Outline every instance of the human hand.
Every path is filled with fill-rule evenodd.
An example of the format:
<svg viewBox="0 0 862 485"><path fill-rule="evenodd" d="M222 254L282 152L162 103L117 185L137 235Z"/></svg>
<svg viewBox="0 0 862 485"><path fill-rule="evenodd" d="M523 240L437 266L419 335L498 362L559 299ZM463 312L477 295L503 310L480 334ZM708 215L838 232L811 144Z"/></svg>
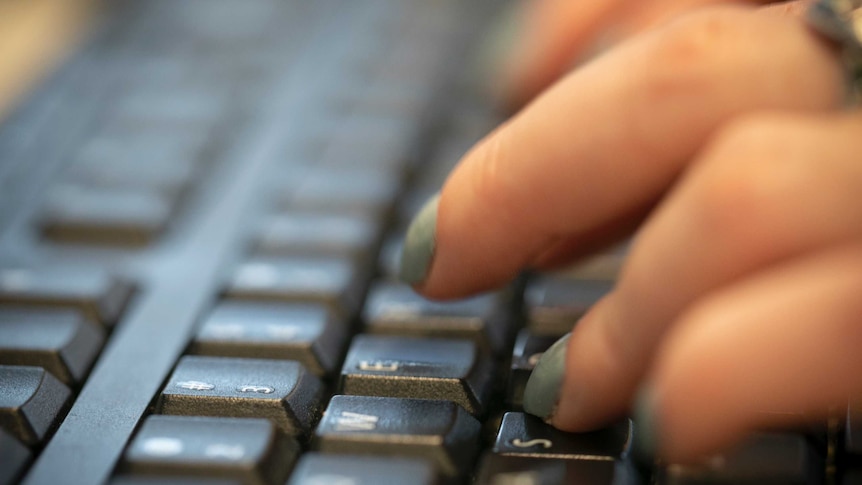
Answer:
<svg viewBox="0 0 862 485"><path fill-rule="evenodd" d="M501 97L513 108L521 106L551 84L573 66L629 37L670 19L684 11L712 4L729 3L728 0L639 0L634 2L623 0L534 0L517 4L518 10L501 29L499 43L505 44L499 49L505 54L501 68L502 76ZM796 12L803 10L810 0L777 3L773 9ZM774 3L774 0L745 0L752 4Z"/></svg>
<svg viewBox="0 0 862 485"><path fill-rule="evenodd" d="M862 341L862 298L862 210L862 113L844 111L845 76L833 48L796 18L767 13L750 6L716 6L700 9L636 38L568 75L468 153L447 181L440 194L423 209L408 231L401 276L430 298L454 298L503 284L525 268L554 266L587 253L626 234L645 221L633 243L615 289L578 323L570 336L544 354L527 386L524 408L567 431L591 430L629 411L636 394L644 396L636 412L647 432L642 437L665 459L685 462L734 442L751 429L799 418L792 411L820 412L862 390L862 361L856 357Z"/></svg>

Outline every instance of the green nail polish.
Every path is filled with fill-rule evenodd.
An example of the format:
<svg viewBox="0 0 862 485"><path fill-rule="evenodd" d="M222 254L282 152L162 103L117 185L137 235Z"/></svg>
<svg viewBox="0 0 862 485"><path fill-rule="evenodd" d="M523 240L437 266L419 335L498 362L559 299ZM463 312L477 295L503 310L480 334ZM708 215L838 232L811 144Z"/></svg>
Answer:
<svg viewBox="0 0 862 485"><path fill-rule="evenodd" d="M567 334L552 345L542 356L531 374L524 390L523 407L526 412L547 420L553 416L558 403L565 370L568 342L571 334Z"/></svg>
<svg viewBox="0 0 862 485"><path fill-rule="evenodd" d="M436 224L439 199L439 193L429 200L410 224L405 237L400 263L399 276L402 281L412 285L418 284L424 281L430 269L436 246Z"/></svg>
<svg viewBox="0 0 862 485"><path fill-rule="evenodd" d="M635 401L633 421L633 436L630 451L631 457L639 467L652 467L656 459L658 443L658 427L655 409L655 396L651 387L646 386L639 391Z"/></svg>

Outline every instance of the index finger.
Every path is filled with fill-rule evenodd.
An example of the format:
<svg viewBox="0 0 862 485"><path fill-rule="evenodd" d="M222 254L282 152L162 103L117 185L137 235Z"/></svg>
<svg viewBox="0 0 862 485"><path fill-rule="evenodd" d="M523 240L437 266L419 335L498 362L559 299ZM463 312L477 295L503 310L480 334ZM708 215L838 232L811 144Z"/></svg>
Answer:
<svg viewBox="0 0 862 485"><path fill-rule="evenodd" d="M402 262L402 277L430 298L452 298L503 284L557 243L577 238L574 245L590 245L593 235L613 233L609 226L628 223L627 216L638 213L658 199L715 129L738 114L759 109L821 110L841 104L843 78L828 47L817 40L798 20L757 13L747 7L717 7L700 11L634 40L568 76L469 152L444 185L441 195L421 212L408 231Z"/></svg>

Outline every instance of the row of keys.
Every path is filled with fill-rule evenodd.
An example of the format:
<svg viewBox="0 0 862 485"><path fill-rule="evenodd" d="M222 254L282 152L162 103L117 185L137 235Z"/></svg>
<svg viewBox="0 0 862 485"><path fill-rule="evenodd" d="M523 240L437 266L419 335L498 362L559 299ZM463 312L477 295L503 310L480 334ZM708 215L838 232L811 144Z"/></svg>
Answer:
<svg viewBox="0 0 862 485"><path fill-rule="evenodd" d="M468 475L475 467L481 446L481 424L458 406L448 401L337 395L332 398L312 438L311 449L318 452L302 458L312 463L300 463L289 483L339 483L315 480L340 476L354 480L346 483L364 483L388 469L362 465L350 458L339 466L344 456L364 456L359 462L374 463L374 457L365 462L366 455L391 457L401 463L388 483L434 483L433 478L439 475L448 483ZM296 441L282 436L276 439L277 427L265 420L192 417L154 416L147 419L126 454L124 470L135 474L234 477L245 483L280 483L297 457ZM524 423L534 418L511 412L504 417L492 455L505 458L504 462L516 463L520 460L540 460L549 463L571 462L574 469L611 469L622 458L629 436L628 423L587 435L571 435L554 430L537 420L524 428ZM483 474L492 475L501 473L500 465L485 463ZM418 478L400 473L401 466L418 472Z"/></svg>
<svg viewBox="0 0 862 485"><path fill-rule="evenodd" d="M31 268L10 268L0 269L0 305L24 305L38 307L59 307L76 309L92 321L104 327L112 327L119 319L134 292L133 286L124 280L116 278L104 271L81 267L48 266Z"/></svg>
<svg viewBox="0 0 862 485"><path fill-rule="evenodd" d="M0 484L13 483L24 472L37 451L42 448L63 419L97 358L112 327L119 322L134 293L132 285L103 271L87 267L44 266L0 269L0 456Z"/></svg>

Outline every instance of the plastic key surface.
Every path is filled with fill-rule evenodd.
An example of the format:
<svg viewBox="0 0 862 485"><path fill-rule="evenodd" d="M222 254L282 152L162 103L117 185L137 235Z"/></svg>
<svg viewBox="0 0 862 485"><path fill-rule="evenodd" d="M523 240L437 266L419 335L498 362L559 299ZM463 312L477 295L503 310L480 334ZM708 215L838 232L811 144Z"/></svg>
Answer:
<svg viewBox="0 0 862 485"><path fill-rule="evenodd" d="M341 379L341 391L345 394L390 397L403 397L433 399L448 399L460 405L470 413L478 415L484 411L491 385L491 371L489 359L480 353L473 342L465 340L363 335L354 338L342 368Z"/></svg>
<svg viewBox="0 0 862 485"><path fill-rule="evenodd" d="M267 219L258 234L255 248L258 253L271 255L314 256L346 256L353 259L358 263L367 263L379 240L381 231L380 222L368 217L346 214L332 214L291 211L277 214Z"/></svg>
<svg viewBox="0 0 862 485"><path fill-rule="evenodd" d="M299 452L299 447L296 441L280 435L273 423L263 419L252 419L164 416L151 416L145 421L126 452L122 472L132 475L144 475L164 477L188 477L234 479L245 485L274 485L283 483Z"/></svg>
<svg viewBox="0 0 862 485"><path fill-rule="evenodd" d="M204 321L191 346L190 350L192 354L228 357L264 358L300 361L310 372L320 376L333 372L341 357L348 327L346 319L337 316L326 306L319 304L248 302L227 300L218 304Z"/></svg>
<svg viewBox="0 0 862 485"><path fill-rule="evenodd" d="M510 335L511 321L498 294L487 294L454 302L433 302L419 296L410 287L394 283L378 283L370 290L363 312L364 329L366 333L426 337L466 338L473 340L482 348L497 353L502 351Z"/></svg>
<svg viewBox="0 0 862 485"><path fill-rule="evenodd" d="M132 285L101 270L79 267L63 267L58 266L37 268L12 268L0 269L0 303L40 306L53 306L77 308L94 321L106 326L113 326L118 320L133 293Z"/></svg>
<svg viewBox="0 0 862 485"><path fill-rule="evenodd" d="M174 209L171 201L157 192L146 189L103 189L69 184L52 190L44 208L41 222L44 235L48 238L60 242L69 242L90 244L128 246L140 246L148 244L158 236L168 224Z"/></svg>
<svg viewBox="0 0 862 485"><path fill-rule="evenodd" d="M68 388L44 369L37 367L0 365L0 427L10 433L23 443L29 446L38 445L58 423L65 409L71 393Z"/></svg>
<svg viewBox="0 0 862 485"><path fill-rule="evenodd" d="M616 483L629 483L633 485L639 482L627 482L619 478L626 475L619 462L598 460L581 460L551 459L505 456L492 453L487 453L483 459L476 483L478 485L518 485L522 484L537 485L610 485Z"/></svg>
<svg viewBox="0 0 862 485"><path fill-rule="evenodd" d="M818 456L802 435L787 433L762 433L752 435L737 447L724 453L712 456L705 460L705 464L700 466L669 464L659 476L658 483L669 485L723 485L727 484L752 485L758 484L775 485L781 484L794 485L821 483L823 471L822 459Z"/></svg>
<svg viewBox="0 0 862 485"><path fill-rule="evenodd" d="M10 485L16 482L18 478L25 469L32 457L30 450L4 429L0 428L0 457L2 457L2 465L0 465L0 485Z"/></svg>
<svg viewBox="0 0 862 485"><path fill-rule="evenodd" d="M587 433L567 433L556 429L534 416L518 412L509 412L504 415L492 452L503 455L542 458L553 458L610 461L620 458L628 444L631 426L628 420L616 424L604 429Z"/></svg>
<svg viewBox="0 0 862 485"><path fill-rule="evenodd" d="M561 336L571 331L577 322L601 297L610 292L613 287L613 281L589 280L579 280L557 275L542 275L529 282L524 294L525 308L527 315L527 328L536 335L552 335Z"/></svg>
<svg viewBox="0 0 862 485"><path fill-rule="evenodd" d="M248 417L269 418L287 435L306 435L318 417L322 390L321 382L298 362L255 359L186 356L181 359L159 397L159 410L165 414L199 416Z"/></svg>
<svg viewBox="0 0 862 485"><path fill-rule="evenodd" d="M326 484L373 485L385 484L390 485L436 485L437 475L432 464L424 460L400 457L381 457L329 454L308 453L301 458L290 478L288 485L322 485Z"/></svg>
<svg viewBox="0 0 862 485"><path fill-rule="evenodd" d="M91 323L80 311L73 309L51 309L31 307L0 307L0 364L43 367L67 385L72 385L82 380L100 350L104 337L103 329Z"/></svg>
<svg viewBox="0 0 862 485"><path fill-rule="evenodd" d="M225 292L228 298L263 301L300 302L318 302L328 304L344 315L352 315L357 309L358 299L363 289L364 284L355 265L347 258L296 257L266 258L261 257L251 259L240 265L234 274Z"/></svg>
<svg viewBox="0 0 862 485"><path fill-rule="evenodd" d="M415 457L432 461L440 473L451 480L472 468L479 444L480 423L459 406L449 401L337 395L332 398L315 433L313 448L324 453L400 456Z"/></svg>

